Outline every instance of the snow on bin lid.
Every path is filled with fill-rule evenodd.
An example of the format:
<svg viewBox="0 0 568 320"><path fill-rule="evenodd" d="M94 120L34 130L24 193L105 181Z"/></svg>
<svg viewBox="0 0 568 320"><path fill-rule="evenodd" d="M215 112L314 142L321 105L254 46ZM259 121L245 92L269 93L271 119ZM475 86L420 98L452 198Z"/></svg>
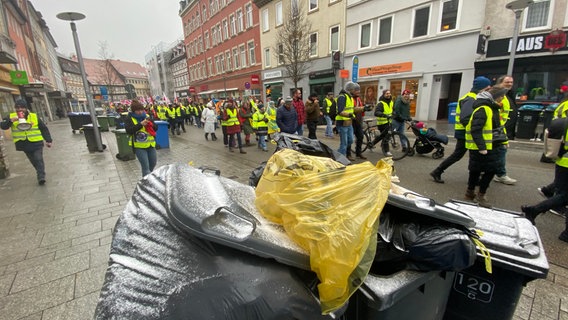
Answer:
<svg viewBox="0 0 568 320"><path fill-rule="evenodd" d="M545 107L541 104L525 104L518 109L521 111L525 110L532 111L542 111L544 108Z"/></svg>

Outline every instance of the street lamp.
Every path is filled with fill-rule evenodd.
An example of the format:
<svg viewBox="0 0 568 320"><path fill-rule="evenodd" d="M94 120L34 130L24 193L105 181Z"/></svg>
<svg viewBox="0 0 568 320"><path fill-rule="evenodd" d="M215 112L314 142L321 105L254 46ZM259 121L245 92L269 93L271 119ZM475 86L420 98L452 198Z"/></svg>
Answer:
<svg viewBox="0 0 568 320"><path fill-rule="evenodd" d="M507 74L512 76L515 56L517 44L519 29L519 23L522 11L526 8L533 3L533 0L514 0L516 1L509 2L506 6L506 8L512 10L515 15L515 22L512 40L509 60L508 63Z"/></svg>
<svg viewBox="0 0 568 320"><path fill-rule="evenodd" d="M74 12L64 12L56 15L57 18L66 21L70 21L71 28L73 36L76 53L82 77L84 89L89 106L89 110L91 115L97 150L102 153L103 147L101 139L97 122L97 118L93 99L89 87L87 79L83 60L81 52L80 47L76 26L74 21L78 21L84 19L86 16L80 13Z"/></svg>

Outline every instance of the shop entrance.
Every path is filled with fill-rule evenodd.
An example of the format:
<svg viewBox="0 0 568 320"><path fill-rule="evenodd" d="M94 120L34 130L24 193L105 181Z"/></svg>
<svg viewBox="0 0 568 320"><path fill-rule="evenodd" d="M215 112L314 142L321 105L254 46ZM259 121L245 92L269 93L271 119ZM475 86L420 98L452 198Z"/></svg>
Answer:
<svg viewBox="0 0 568 320"><path fill-rule="evenodd" d="M334 90L334 83L324 83L320 84L310 85L310 94L317 94L321 102L325 98L328 92L333 92ZM305 99L308 97L302 97ZM335 93L334 91L334 95L335 97Z"/></svg>
<svg viewBox="0 0 568 320"><path fill-rule="evenodd" d="M416 101L418 97L419 91L418 93L418 88L419 78L414 79L400 80L394 80L390 81L390 90L393 97L397 97L401 95L402 91L407 90L411 91L410 109L410 113L411 117L414 117L416 113Z"/></svg>

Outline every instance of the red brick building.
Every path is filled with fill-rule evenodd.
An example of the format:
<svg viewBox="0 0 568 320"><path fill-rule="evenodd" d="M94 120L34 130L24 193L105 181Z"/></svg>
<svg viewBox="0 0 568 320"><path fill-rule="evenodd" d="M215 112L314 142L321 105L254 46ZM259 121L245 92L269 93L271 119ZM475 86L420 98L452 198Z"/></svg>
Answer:
<svg viewBox="0 0 568 320"><path fill-rule="evenodd" d="M180 10L179 14L182 20L184 31L184 43L186 47L187 60L190 81L189 94L195 98L226 97L240 97L248 95L260 96L262 85L259 81L261 69L259 15L256 7L251 0L189 0L180 2Z"/></svg>

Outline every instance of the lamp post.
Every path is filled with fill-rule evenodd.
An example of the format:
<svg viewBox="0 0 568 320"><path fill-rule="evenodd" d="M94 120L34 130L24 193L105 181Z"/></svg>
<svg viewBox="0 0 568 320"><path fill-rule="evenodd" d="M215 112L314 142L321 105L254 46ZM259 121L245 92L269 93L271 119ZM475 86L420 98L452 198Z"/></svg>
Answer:
<svg viewBox="0 0 568 320"><path fill-rule="evenodd" d="M83 60L81 52L80 47L75 21L83 20L86 16L80 13L74 12L64 12L56 15L57 18L66 21L70 21L71 28L73 36L78 62L80 69L84 88L87 100L89 105L89 109L91 116L95 138L96 146L98 151L101 152L103 151L103 147L101 139L97 122L97 118L93 98L90 91L87 79Z"/></svg>
<svg viewBox="0 0 568 320"><path fill-rule="evenodd" d="M516 1L509 2L506 6L506 8L512 10L515 15L515 22L510 52L510 55L508 63L507 74L512 76L515 56L518 38L520 19L522 11L526 8L533 3L533 0L514 0Z"/></svg>

